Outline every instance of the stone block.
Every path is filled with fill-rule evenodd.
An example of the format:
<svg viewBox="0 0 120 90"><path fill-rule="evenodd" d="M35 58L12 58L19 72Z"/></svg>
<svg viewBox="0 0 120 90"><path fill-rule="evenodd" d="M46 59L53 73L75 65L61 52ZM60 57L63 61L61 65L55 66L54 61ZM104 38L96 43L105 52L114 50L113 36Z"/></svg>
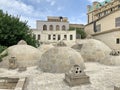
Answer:
<svg viewBox="0 0 120 90"><path fill-rule="evenodd" d="M114 86L114 90L120 90L120 87Z"/></svg>
<svg viewBox="0 0 120 90"><path fill-rule="evenodd" d="M9 60L9 69L16 69L17 67L16 61L17 61L16 57L11 57Z"/></svg>
<svg viewBox="0 0 120 90"><path fill-rule="evenodd" d="M89 84L90 83L89 78L90 77L86 75L78 77L72 77L69 75L65 74L65 82L67 82L69 86L74 86L84 84Z"/></svg>
<svg viewBox="0 0 120 90"><path fill-rule="evenodd" d="M18 71L20 72L25 71L28 69L25 67L19 67Z"/></svg>
<svg viewBox="0 0 120 90"><path fill-rule="evenodd" d="M69 72L65 73L65 80L64 81L70 86L74 86L84 84L89 84L90 83L89 76L88 77L82 69L81 69L79 65L74 65Z"/></svg>
<svg viewBox="0 0 120 90"><path fill-rule="evenodd" d="M26 77L22 77L24 78L20 78L14 90L24 90L24 86L26 82Z"/></svg>

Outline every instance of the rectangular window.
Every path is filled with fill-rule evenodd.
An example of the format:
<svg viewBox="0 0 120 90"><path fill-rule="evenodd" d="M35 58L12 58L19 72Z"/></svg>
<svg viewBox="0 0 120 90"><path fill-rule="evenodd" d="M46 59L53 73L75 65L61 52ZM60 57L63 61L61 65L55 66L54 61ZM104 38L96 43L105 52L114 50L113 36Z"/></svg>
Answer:
<svg viewBox="0 0 120 90"><path fill-rule="evenodd" d="M98 15L98 18L102 17L101 16L100 12Z"/></svg>
<svg viewBox="0 0 120 90"><path fill-rule="evenodd" d="M110 8L111 12L113 11L112 7L111 10Z"/></svg>
<svg viewBox="0 0 120 90"><path fill-rule="evenodd" d="M120 5L117 7L120 8Z"/></svg>
<svg viewBox="0 0 120 90"><path fill-rule="evenodd" d="M119 17L115 19L115 23L116 25L114 26L119 27L120 27L120 17Z"/></svg>
<svg viewBox="0 0 120 90"><path fill-rule="evenodd" d="M116 44L120 44L120 39L118 37L116 40Z"/></svg>
<svg viewBox="0 0 120 90"><path fill-rule="evenodd" d="M56 36L57 35L53 34L53 40L56 40Z"/></svg>
<svg viewBox="0 0 120 90"><path fill-rule="evenodd" d="M40 33L38 36L38 40L40 40Z"/></svg>
<svg viewBox="0 0 120 90"><path fill-rule="evenodd" d="M73 35L70 35L70 40L73 40Z"/></svg>
<svg viewBox="0 0 120 90"><path fill-rule="evenodd" d="M64 39L66 40L67 39L67 35L64 35Z"/></svg>
<svg viewBox="0 0 120 90"><path fill-rule="evenodd" d="M60 35L58 35L58 40L60 40Z"/></svg>
<svg viewBox="0 0 120 90"><path fill-rule="evenodd" d="M100 32L101 30L101 24L97 25L96 26L96 32Z"/></svg>
<svg viewBox="0 0 120 90"><path fill-rule="evenodd" d="M104 11L104 15L108 14L106 13L108 12Z"/></svg>
<svg viewBox="0 0 120 90"><path fill-rule="evenodd" d="M48 40L51 40L51 35L48 35Z"/></svg>

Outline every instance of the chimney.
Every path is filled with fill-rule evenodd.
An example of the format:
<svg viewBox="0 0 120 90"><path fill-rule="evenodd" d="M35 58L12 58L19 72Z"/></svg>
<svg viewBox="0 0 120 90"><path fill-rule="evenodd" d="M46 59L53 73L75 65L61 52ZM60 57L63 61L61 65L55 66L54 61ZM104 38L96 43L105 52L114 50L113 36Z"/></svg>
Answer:
<svg viewBox="0 0 120 90"><path fill-rule="evenodd" d="M87 5L87 10L89 13L91 6L91 5Z"/></svg>
<svg viewBox="0 0 120 90"><path fill-rule="evenodd" d="M95 11L97 4L99 4L99 2L95 1L94 0L93 5Z"/></svg>

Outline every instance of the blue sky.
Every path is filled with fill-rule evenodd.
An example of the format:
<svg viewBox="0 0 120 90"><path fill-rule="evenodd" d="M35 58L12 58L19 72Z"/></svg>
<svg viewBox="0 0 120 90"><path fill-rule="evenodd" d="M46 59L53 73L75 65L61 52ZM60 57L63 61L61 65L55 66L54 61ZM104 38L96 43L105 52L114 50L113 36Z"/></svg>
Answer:
<svg viewBox="0 0 120 90"><path fill-rule="evenodd" d="M70 23L86 24L87 22L87 17L86 15L87 9L86 7L94 1L105 1L103 0L0 0L0 9L2 9L5 13L6 11L10 14L16 16L18 15L21 19L21 20L25 21L26 20L28 21L28 25L32 28L36 28L36 20L46 20L47 18L47 16L63 16L68 17Z"/></svg>

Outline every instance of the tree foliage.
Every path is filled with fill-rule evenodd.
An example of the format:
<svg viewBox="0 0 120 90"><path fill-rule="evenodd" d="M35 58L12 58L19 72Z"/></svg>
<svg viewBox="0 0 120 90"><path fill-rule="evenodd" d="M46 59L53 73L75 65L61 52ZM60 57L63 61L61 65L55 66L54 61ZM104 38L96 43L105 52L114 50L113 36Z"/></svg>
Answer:
<svg viewBox="0 0 120 90"><path fill-rule="evenodd" d="M23 40L25 40L28 44L36 47L38 45L38 41L36 41L32 34L32 33L29 28L29 25L28 27L26 20L25 22L21 21L20 21L19 17L17 17L7 14L9 13L4 13L1 9L0 12L0 45L5 46L9 46L14 45L18 43L18 41Z"/></svg>
<svg viewBox="0 0 120 90"><path fill-rule="evenodd" d="M3 55L1 55L2 52L6 49L8 48L6 46L2 46L0 45L0 62L1 62L3 57L7 55L7 53Z"/></svg>
<svg viewBox="0 0 120 90"><path fill-rule="evenodd" d="M86 38L86 34L84 30L85 29L78 28L70 27L70 30L76 30L76 38L81 38L82 39Z"/></svg>
<svg viewBox="0 0 120 90"><path fill-rule="evenodd" d="M5 46L1 46L0 44L0 53L1 53L6 49L8 48Z"/></svg>

